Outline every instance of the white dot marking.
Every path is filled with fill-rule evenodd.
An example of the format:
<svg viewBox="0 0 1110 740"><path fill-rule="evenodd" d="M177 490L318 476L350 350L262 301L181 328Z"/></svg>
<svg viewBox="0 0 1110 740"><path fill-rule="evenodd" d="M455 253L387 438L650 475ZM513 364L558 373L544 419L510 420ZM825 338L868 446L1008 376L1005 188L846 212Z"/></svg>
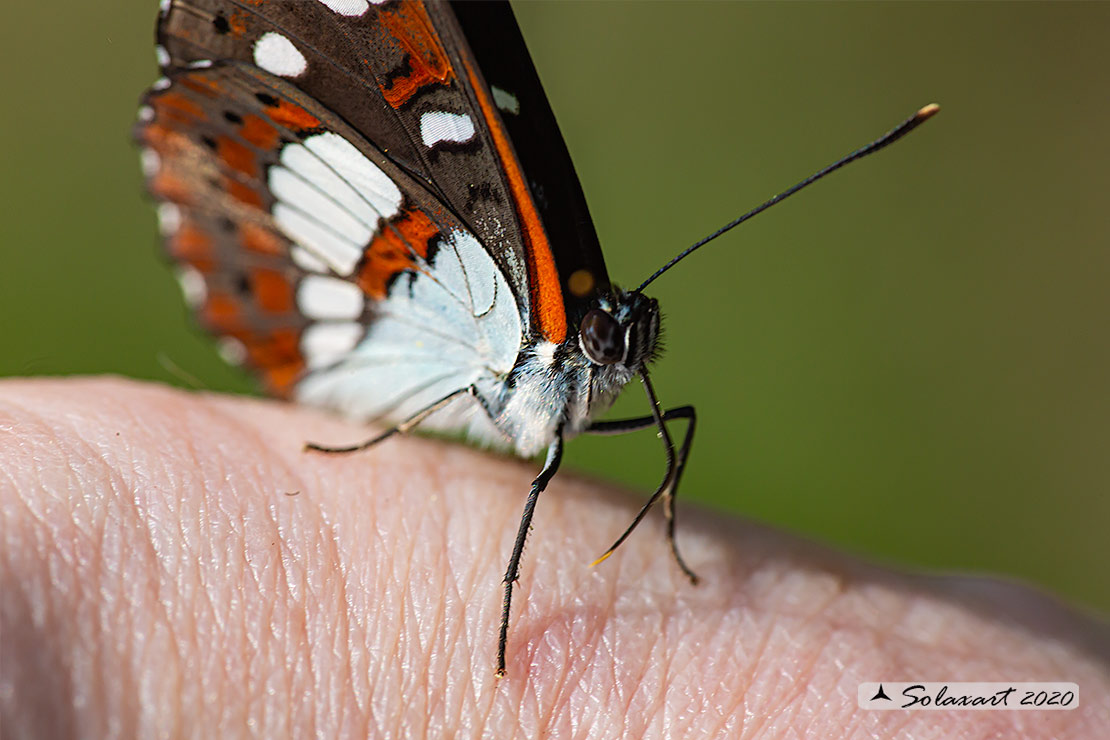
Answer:
<svg viewBox="0 0 1110 740"><path fill-rule="evenodd" d="M311 319L321 321L358 319L362 314L364 305L364 296L362 291L356 284L335 278L311 274L300 282L297 293L297 304L302 314Z"/></svg>
<svg viewBox="0 0 1110 740"><path fill-rule="evenodd" d="M159 228L160 234L164 237L172 236L179 228L182 220L180 207L174 203L164 202L159 205L157 211L159 222Z"/></svg>
<svg viewBox="0 0 1110 740"><path fill-rule="evenodd" d="M247 360L247 351L245 345L240 341L232 337L222 337L218 343L218 352L224 361L233 365L241 365Z"/></svg>
<svg viewBox="0 0 1110 740"><path fill-rule="evenodd" d="M519 101L515 95L496 86L491 86L492 93L495 105L502 111L515 115L519 114L520 110L520 105Z"/></svg>
<svg viewBox="0 0 1110 740"><path fill-rule="evenodd" d="M352 17L360 16L368 10L369 6L367 0L318 0L324 5L333 11L341 15Z"/></svg>
<svg viewBox="0 0 1110 740"><path fill-rule="evenodd" d="M307 61L303 55L288 38L278 33L270 31L262 35L254 44L253 52L255 64L266 71L279 76L290 77L295 77L303 73L307 68Z"/></svg>
<svg viewBox="0 0 1110 740"><path fill-rule="evenodd" d="M389 218L396 214L402 202L402 196L396 184L376 165L362 154L352 143L335 133L327 132L305 139L304 145L326 163L342 179L358 190L358 197L364 204L368 203L376 217Z"/></svg>
<svg viewBox="0 0 1110 740"><path fill-rule="evenodd" d="M316 221L327 226L328 229L354 246L367 244L374 228L360 220L347 211L315 183L308 182L284 167L272 167L269 172L268 182L271 193L281 203L293 205L302 212L308 214ZM371 224L376 223L376 218L371 220Z"/></svg>
<svg viewBox="0 0 1110 740"><path fill-rule="evenodd" d="M191 308L196 308L205 302L207 295L206 281L201 273L193 267L188 265L181 265L177 272L177 278L187 305Z"/></svg>
<svg viewBox="0 0 1110 740"><path fill-rule="evenodd" d="M301 336L301 351L309 368L313 369L333 364L352 351L362 335L364 327L354 322L343 322L339 323L325 323L310 325Z"/></svg>
<svg viewBox="0 0 1110 740"><path fill-rule="evenodd" d="M149 178L154 176L159 171L161 164L159 154L154 150L150 148L142 148L140 155L141 168L145 177Z"/></svg>
<svg viewBox="0 0 1110 740"><path fill-rule="evenodd" d="M275 222L288 237L318 259L324 261L336 273L346 276L352 273L362 254L361 246L357 246L338 236L322 224L298 210L280 202L273 206L272 214Z"/></svg>
<svg viewBox="0 0 1110 740"><path fill-rule="evenodd" d="M400 208L402 196L395 183L376 165L343 137L331 132L310 136L301 144L290 144L283 148L280 157L281 165L271 168L268 178L271 191L278 201L273 208L273 217L283 232L315 260L315 264L301 265L312 271L326 272L328 267L341 276L351 275L364 249L376 233L379 220L391 218Z"/></svg>
<svg viewBox="0 0 1110 740"><path fill-rule="evenodd" d="M432 111L422 114L420 123L422 140L425 145L430 148L443 141L460 142L465 142L471 139L475 133L474 123L469 116L442 111Z"/></svg>
<svg viewBox="0 0 1110 740"><path fill-rule="evenodd" d="M294 263L305 271L317 273L327 273L329 269L327 264L299 245L295 245L291 248L290 255Z"/></svg>
<svg viewBox="0 0 1110 740"><path fill-rule="evenodd" d="M170 56L165 47L160 44L155 46L156 59L159 67L167 67L170 63Z"/></svg>

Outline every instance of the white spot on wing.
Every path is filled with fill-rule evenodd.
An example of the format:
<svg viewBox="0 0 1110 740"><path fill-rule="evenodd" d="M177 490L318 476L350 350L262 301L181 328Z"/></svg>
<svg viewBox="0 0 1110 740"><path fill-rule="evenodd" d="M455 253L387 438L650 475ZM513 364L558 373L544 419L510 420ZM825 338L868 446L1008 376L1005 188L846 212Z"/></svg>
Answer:
<svg viewBox="0 0 1110 740"><path fill-rule="evenodd" d="M153 176L159 171L161 163L159 154L154 150L150 148L142 148L140 155L141 168L144 175L149 178Z"/></svg>
<svg viewBox="0 0 1110 740"><path fill-rule="evenodd" d="M272 212L275 222L287 236L318 259L323 261L336 273L346 276L352 273L361 256L361 248L334 233L324 225L297 209L280 202L273 206Z"/></svg>
<svg viewBox="0 0 1110 740"><path fill-rule="evenodd" d="M314 320L354 320L362 315L364 304L364 298L361 289L353 283L331 277L312 275L303 279L298 286L297 297L298 308L307 317Z"/></svg>
<svg viewBox="0 0 1110 740"><path fill-rule="evenodd" d="M351 143L336 133L327 132L306 138L304 146L318 157L356 192L360 200L369 205L377 216L389 218L396 214L402 202L402 196L397 186L383 171L367 158Z"/></svg>
<svg viewBox="0 0 1110 740"><path fill-rule="evenodd" d="M159 67L165 67L169 65L170 61L170 56L165 47L158 43L155 48L156 59Z"/></svg>
<svg viewBox="0 0 1110 740"><path fill-rule="evenodd" d="M164 237L172 236L179 229L181 222L181 212L179 206L173 203L164 202L160 204L157 209L157 213L159 221L159 228L160 234Z"/></svg>
<svg viewBox="0 0 1110 740"><path fill-rule="evenodd" d="M154 111L152 107L148 105L141 105L138 111L138 119L142 122L150 122L154 117Z"/></svg>
<svg viewBox="0 0 1110 740"><path fill-rule="evenodd" d="M519 101L515 95L496 86L491 86L491 90L496 107L504 112L516 115L520 113L520 105Z"/></svg>
<svg viewBox="0 0 1110 740"><path fill-rule="evenodd" d="M237 339L230 337L222 337L218 343L218 352L227 364L240 365L244 363L247 357L247 351L245 346Z"/></svg>
<svg viewBox="0 0 1110 740"><path fill-rule="evenodd" d="M443 141L460 142L465 142L471 139L475 133L474 123L469 116L442 111L430 111L423 114L420 121L421 137L424 144L429 148Z"/></svg>
<svg viewBox="0 0 1110 740"><path fill-rule="evenodd" d="M362 16L368 9L369 5L367 0L318 0L324 5L333 11L341 15L353 17Z"/></svg>
<svg viewBox="0 0 1110 740"><path fill-rule="evenodd" d="M152 90L156 91L160 91L169 88L171 83L169 79L163 76L159 78L154 82L152 86Z"/></svg>
<svg viewBox="0 0 1110 740"><path fill-rule="evenodd" d="M301 338L301 350L307 365L310 369L328 366L339 360L352 351L362 335L363 329L360 324L353 322L342 322L340 323L325 323L315 324L307 328Z"/></svg>
<svg viewBox="0 0 1110 740"><path fill-rule="evenodd" d="M303 213L310 214L312 218L348 241L354 246L360 246L367 243L372 233L372 224L376 222L376 218L370 221L370 225L358 219L336 201L333 195L336 191L328 191L283 167L271 167L268 176L268 183L271 193L281 202L293 205Z"/></svg>
<svg viewBox="0 0 1110 740"><path fill-rule="evenodd" d="M282 149L278 166L271 167L268 174L268 185L276 200L272 213L275 221L285 234L301 248L292 254L299 265L312 272L327 272L329 268L340 275L347 276L352 273L364 249L376 233L379 220L394 217L400 208L403 196L395 183L376 165L347 140L335 133L326 132L311 136L299 144L289 144Z"/></svg>
<svg viewBox="0 0 1110 740"><path fill-rule="evenodd" d="M266 71L279 76L294 77L303 73L307 68L307 61L303 55L288 38L278 33L271 31L262 35L254 44L253 53L255 64Z"/></svg>
<svg viewBox="0 0 1110 740"><path fill-rule="evenodd" d="M206 281L198 270L188 265L183 265L178 268L177 278L187 305L191 308L196 308L205 302L207 295Z"/></svg>
<svg viewBox="0 0 1110 740"><path fill-rule="evenodd" d="M327 264L299 245L295 245L291 248L290 255L294 263L305 271L317 273L327 273L329 268Z"/></svg>

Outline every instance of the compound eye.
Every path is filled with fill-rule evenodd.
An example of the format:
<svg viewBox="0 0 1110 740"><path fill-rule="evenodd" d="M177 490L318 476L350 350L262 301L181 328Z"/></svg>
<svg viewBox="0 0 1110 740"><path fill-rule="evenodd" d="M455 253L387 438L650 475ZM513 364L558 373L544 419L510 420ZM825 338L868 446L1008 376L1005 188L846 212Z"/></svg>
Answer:
<svg viewBox="0 0 1110 740"><path fill-rule="evenodd" d="M608 313L599 309L593 309L587 313L580 325L580 339L582 347L588 359L597 365L613 365L625 359L626 349L623 330L619 322Z"/></svg>

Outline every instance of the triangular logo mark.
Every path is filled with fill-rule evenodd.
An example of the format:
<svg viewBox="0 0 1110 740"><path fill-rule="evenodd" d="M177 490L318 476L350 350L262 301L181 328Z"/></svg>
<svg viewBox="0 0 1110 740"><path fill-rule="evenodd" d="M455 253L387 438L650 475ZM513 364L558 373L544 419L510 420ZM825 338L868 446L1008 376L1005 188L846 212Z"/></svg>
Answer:
<svg viewBox="0 0 1110 740"><path fill-rule="evenodd" d="M890 697L886 694L881 683L880 684L877 693L871 698L871 702L878 699L884 699L888 701L891 701Z"/></svg>

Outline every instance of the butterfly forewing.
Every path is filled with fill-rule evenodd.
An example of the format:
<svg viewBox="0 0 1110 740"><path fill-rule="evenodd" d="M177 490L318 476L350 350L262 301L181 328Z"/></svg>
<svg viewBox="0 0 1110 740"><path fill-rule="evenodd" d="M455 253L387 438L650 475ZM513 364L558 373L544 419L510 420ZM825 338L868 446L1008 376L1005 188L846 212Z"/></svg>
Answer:
<svg viewBox="0 0 1110 740"><path fill-rule="evenodd" d="M171 70L210 60L238 60L284 79L358 130L365 139L426 186L488 246L528 308L528 258L510 187L489 128L500 114L484 111L471 87L477 67L463 44L445 44L440 31L453 32L451 13L439 5L416 2L395 2L378 5L310 1L245 3L204 0L171 4L160 24L159 38L166 50Z"/></svg>

